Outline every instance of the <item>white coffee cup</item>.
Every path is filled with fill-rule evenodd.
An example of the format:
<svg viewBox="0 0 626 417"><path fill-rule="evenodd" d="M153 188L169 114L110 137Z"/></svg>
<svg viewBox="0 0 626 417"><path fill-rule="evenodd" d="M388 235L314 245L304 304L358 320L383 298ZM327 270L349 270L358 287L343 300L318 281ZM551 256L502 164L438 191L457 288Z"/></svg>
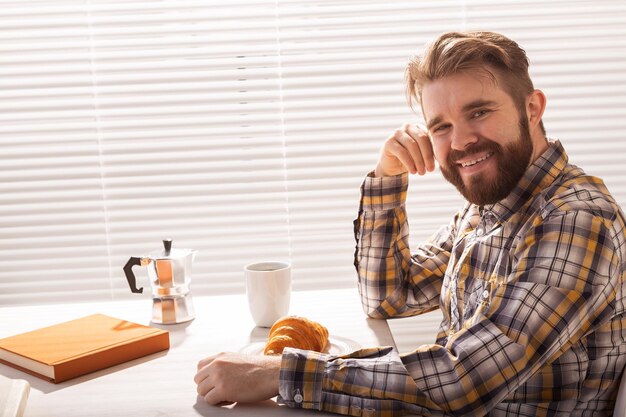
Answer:
<svg viewBox="0 0 626 417"><path fill-rule="evenodd" d="M246 283L246 289L249 307L253 319L256 325L260 327L271 327L275 321L287 314L289 310L291 287L291 268L290 263L274 261L268 261L249 264L244 267L244 271Z"/></svg>

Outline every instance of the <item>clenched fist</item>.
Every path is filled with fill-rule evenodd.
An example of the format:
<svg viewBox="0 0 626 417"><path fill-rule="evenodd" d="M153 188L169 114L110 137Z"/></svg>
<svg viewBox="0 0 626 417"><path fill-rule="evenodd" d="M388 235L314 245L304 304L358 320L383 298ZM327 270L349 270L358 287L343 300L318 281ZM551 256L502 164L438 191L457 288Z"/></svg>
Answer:
<svg viewBox="0 0 626 417"><path fill-rule="evenodd" d="M194 381L197 385L197 393L203 397L207 403L214 405L237 402L252 402L265 400L278 395L281 356L244 355L235 353L221 353L201 360L198 365Z"/></svg>

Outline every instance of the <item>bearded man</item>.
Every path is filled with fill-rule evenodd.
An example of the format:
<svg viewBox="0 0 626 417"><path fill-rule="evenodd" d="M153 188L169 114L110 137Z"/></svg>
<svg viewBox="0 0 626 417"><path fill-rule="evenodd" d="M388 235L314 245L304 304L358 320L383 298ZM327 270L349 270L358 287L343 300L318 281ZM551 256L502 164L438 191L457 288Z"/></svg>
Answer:
<svg viewBox="0 0 626 417"><path fill-rule="evenodd" d="M359 214L355 222L356 251L355 262L363 308L370 317L381 319L414 315L440 308L444 316L435 343L400 354L389 348L371 348L340 357L287 348L280 358L252 364L232 355L202 361L197 378L200 393L211 402L236 399L235 386L228 391L217 381L205 382L212 363L254 378L258 398L280 394L280 400L290 406L361 416L414 414L431 416L456 415L477 416L609 416L613 411L620 378L626 363L626 322L624 300L626 241L624 214L600 179L590 176L570 163L561 142L547 139L542 120L547 98L530 80L528 57L517 43L497 33L485 32L443 33L423 55L410 60L406 73L407 90L412 104L420 105L426 127L406 123L385 141L376 168L363 181ZM447 225L411 252L405 204L409 173L422 175L434 170L436 160L444 176L468 201Z"/></svg>

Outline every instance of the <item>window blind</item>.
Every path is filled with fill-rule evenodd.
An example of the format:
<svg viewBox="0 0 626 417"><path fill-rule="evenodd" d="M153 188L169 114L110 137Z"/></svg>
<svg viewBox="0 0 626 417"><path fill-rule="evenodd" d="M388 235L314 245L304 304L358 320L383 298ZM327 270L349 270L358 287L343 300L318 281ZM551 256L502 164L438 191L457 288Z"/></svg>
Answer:
<svg viewBox="0 0 626 417"><path fill-rule="evenodd" d="M626 125L626 4L610 1L357 1L230 1L94 1L47 0L27 2L0 1L0 305L131 297L121 269L129 256L145 254L159 247L162 238L172 237L175 246L198 249L191 290L198 295L243 291L242 266L257 260L277 259L292 261L294 289L354 286L352 221L358 208L358 188L364 175L375 166L381 143L398 125L422 118L407 109L402 75L408 57L445 30L497 30L517 40L529 53L533 80L549 97L544 121L550 137L561 139L573 162L603 179L621 204L626 204L622 133ZM448 220L463 200L437 173L411 179L408 208L414 246ZM144 272L136 271L143 286L148 285Z"/></svg>

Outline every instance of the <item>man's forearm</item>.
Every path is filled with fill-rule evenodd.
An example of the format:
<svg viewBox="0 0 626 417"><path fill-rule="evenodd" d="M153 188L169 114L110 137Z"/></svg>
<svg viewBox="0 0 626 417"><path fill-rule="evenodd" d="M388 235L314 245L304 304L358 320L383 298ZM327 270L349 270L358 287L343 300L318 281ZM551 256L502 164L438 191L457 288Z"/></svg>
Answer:
<svg viewBox="0 0 626 417"><path fill-rule="evenodd" d="M366 313L373 318L382 318L412 315L437 308L442 281L449 258L449 249L451 245L453 229L448 229L437 235L436 239L425 243L419 248L418 255L412 257L409 246L408 223L404 207L408 185L408 175L404 174L393 177L375 178L368 176L361 187L361 206L358 217L355 221L355 236L356 242L355 261L363 307Z"/></svg>

